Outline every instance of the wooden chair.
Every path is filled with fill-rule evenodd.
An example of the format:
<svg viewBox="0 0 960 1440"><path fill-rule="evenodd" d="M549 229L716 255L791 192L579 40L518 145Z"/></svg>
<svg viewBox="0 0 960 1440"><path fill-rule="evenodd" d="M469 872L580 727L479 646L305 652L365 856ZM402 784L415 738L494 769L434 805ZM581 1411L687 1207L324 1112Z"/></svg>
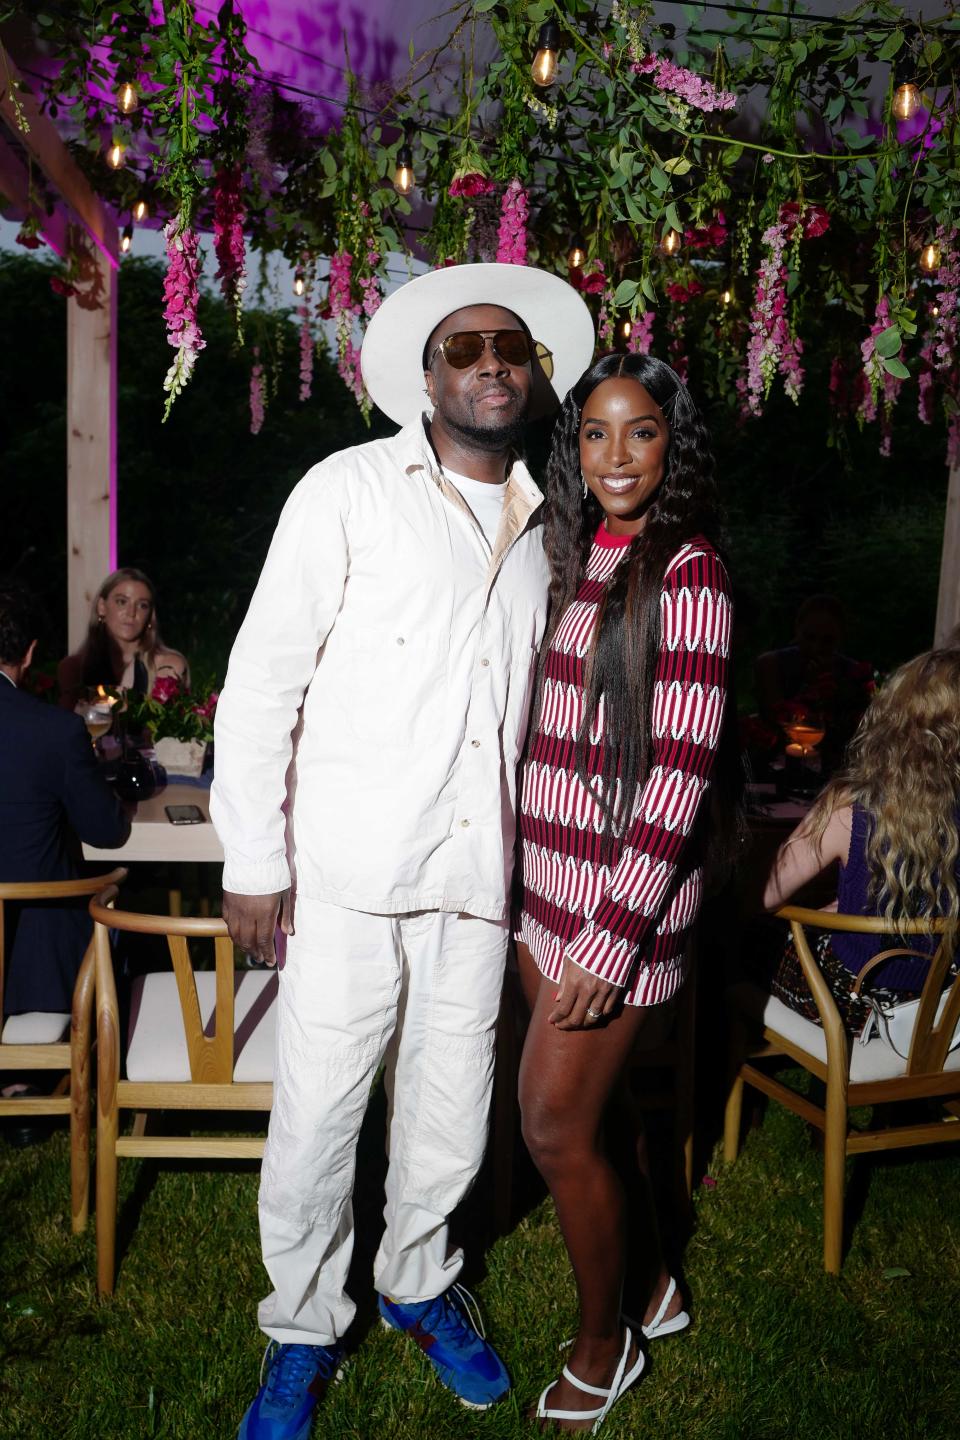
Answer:
<svg viewBox="0 0 960 1440"><path fill-rule="evenodd" d="M960 1050L948 1051L960 1014L960 981L953 981L939 1019L936 1014L951 958L946 936L930 962L907 1059L902 1059L878 1036L865 1045L849 1042L834 1001L807 938L806 927L822 931L890 935L889 921L786 906L776 913L789 923L802 968L822 1022L822 1028L749 982L740 982L729 991L732 1007L730 1054L732 1080L725 1113L724 1159L731 1163L738 1154L744 1083L754 1086L821 1130L824 1136L824 1268L835 1275L841 1269L846 1156L867 1152L960 1140L960 1124L954 1111L960 1095ZM925 1122L864 1130L849 1128L848 1113L851 1108L920 1099L942 1100L947 1113ZM822 1107L753 1063L768 1056L785 1056L826 1084L826 1103ZM944 935L944 921L910 920L900 928L905 935Z"/></svg>
<svg viewBox="0 0 960 1440"><path fill-rule="evenodd" d="M109 886L93 902L98 1060L96 1201L97 1287L102 1295L114 1289L118 1159L122 1157L236 1159L261 1158L263 1136L216 1137L146 1133L147 1111L267 1111L271 1108L277 981L276 970L235 971L233 946L223 920L124 913L113 908L117 887ZM121 1074L120 1022L109 935L109 930L166 936L173 970L147 973L133 981L125 1063ZM213 940L215 971L196 970L187 940ZM120 1135L120 1111L137 1111L131 1134Z"/></svg>
<svg viewBox="0 0 960 1440"><path fill-rule="evenodd" d="M83 1231L88 1219L90 1108L90 1043L93 991L93 942L83 958L76 982L70 1014L40 1011L10 1015L5 1019L0 1037L0 1071L62 1071L65 1075L50 1095L0 1097L0 1116L19 1118L70 1114L71 1221L74 1234ZM76 880L0 883L0 998L4 993L4 903L11 900L24 902L89 897L109 884L116 887L128 874L120 867L105 875Z"/></svg>

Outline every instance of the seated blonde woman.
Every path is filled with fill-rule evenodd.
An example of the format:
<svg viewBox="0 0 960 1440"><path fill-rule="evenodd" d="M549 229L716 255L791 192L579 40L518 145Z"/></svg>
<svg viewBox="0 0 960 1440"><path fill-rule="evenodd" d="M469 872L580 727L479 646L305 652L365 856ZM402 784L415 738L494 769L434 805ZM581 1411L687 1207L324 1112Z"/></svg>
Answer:
<svg viewBox="0 0 960 1440"><path fill-rule="evenodd" d="M99 686L119 688L149 695L157 678L164 676L189 685L189 669L186 657L162 643L157 619L155 587L144 573L135 568L125 567L113 572L104 580L94 601L87 637L79 650L63 659L58 668L60 705L73 710L83 690Z"/></svg>

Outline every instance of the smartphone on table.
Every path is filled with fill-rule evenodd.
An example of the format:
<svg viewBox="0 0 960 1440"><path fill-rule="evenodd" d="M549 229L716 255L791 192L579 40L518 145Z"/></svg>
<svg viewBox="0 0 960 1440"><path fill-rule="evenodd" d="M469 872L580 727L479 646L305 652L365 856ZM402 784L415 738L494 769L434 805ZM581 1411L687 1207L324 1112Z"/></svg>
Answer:
<svg viewBox="0 0 960 1440"><path fill-rule="evenodd" d="M205 817L202 811L198 806L191 804L182 804L180 805L168 805L164 807L168 820L175 825L187 825L205 822Z"/></svg>

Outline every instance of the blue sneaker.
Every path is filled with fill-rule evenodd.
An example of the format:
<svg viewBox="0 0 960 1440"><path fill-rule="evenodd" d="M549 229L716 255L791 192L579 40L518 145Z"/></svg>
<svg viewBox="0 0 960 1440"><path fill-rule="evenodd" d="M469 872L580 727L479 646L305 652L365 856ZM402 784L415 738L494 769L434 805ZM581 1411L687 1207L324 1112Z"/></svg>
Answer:
<svg viewBox="0 0 960 1440"><path fill-rule="evenodd" d="M338 1344L330 1347L270 1342L264 1360L269 1366L265 1379L239 1425L238 1440L308 1440L315 1410L343 1358L343 1347Z"/></svg>
<svg viewBox="0 0 960 1440"><path fill-rule="evenodd" d="M484 1337L478 1315L475 1325L468 1307L473 1298L461 1287L453 1286L435 1299L409 1304L400 1304L381 1294L379 1298L379 1308L384 1325L408 1333L424 1352L443 1384L456 1395L467 1408L484 1410L510 1390L510 1378L500 1358Z"/></svg>

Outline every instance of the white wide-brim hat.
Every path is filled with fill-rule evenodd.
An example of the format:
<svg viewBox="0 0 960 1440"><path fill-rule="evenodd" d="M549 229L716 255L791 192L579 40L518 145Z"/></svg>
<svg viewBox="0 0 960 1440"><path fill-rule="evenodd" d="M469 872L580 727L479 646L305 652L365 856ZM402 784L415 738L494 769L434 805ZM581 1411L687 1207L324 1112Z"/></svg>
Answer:
<svg viewBox="0 0 960 1440"><path fill-rule="evenodd" d="M591 362L595 343L593 319L582 297L561 276L536 268L511 264L483 262L434 269L402 285L386 299L370 320L362 342L361 366L364 383L373 402L396 423L405 425L430 406L424 388L423 349L435 327L453 312L471 305L495 305L512 311L525 323L533 339L551 353L554 369L550 383L558 404ZM541 374L540 394L550 396ZM548 407L534 403L531 415Z"/></svg>

